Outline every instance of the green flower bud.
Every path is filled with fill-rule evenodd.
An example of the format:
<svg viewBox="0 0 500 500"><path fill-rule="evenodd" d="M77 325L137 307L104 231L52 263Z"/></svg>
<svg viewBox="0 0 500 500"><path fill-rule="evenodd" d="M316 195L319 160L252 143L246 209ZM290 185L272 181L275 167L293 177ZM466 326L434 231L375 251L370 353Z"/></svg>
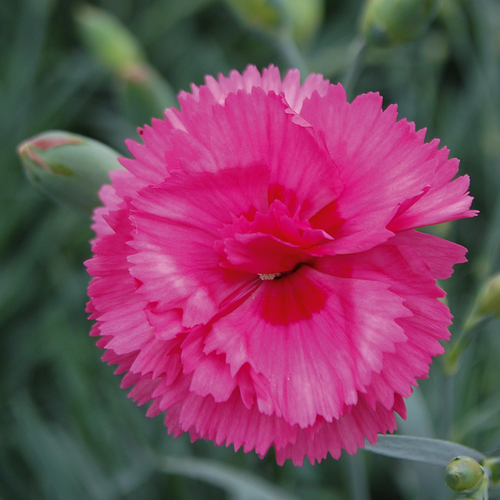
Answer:
<svg viewBox="0 0 500 500"><path fill-rule="evenodd" d="M139 42L135 38L117 18L99 9L86 5L77 10L75 17L82 39L88 50L109 70L118 78L116 82L118 97L123 110L133 124L140 126L150 121L151 117L163 117L164 109L178 105L175 94L167 81L152 67L148 63Z"/></svg>
<svg viewBox="0 0 500 500"><path fill-rule="evenodd" d="M117 18L110 14L97 8L88 5L84 5L76 10L75 17L76 23L83 42L89 51L107 68L115 74L120 74L132 66L135 66L144 62L146 58L139 43L129 31Z"/></svg>
<svg viewBox="0 0 500 500"><path fill-rule="evenodd" d="M485 460L482 464L490 479L491 485L492 488L500 487L500 457L493 457Z"/></svg>
<svg viewBox="0 0 500 500"><path fill-rule="evenodd" d="M447 465L445 472L445 480L448 486L455 492L465 495L469 495L479 490L483 485L484 471L480 464L472 458L465 456L458 456Z"/></svg>
<svg viewBox="0 0 500 500"><path fill-rule="evenodd" d="M121 167L117 159L120 154L100 142L81 136L61 131L49 131L22 142L17 149L27 175L32 183L38 190L56 200L79 210L89 213L101 203L97 194L101 186L106 183L110 183L109 172Z"/></svg>
<svg viewBox="0 0 500 500"><path fill-rule="evenodd" d="M496 316L500 316L500 274L496 274L488 280L479 292L477 296L475 305L476 307L476 314L482 316L493 314Z"/></svg>
<svg viewBox="0 0 500 500"><path fill-rule="evenodd" d="M361 32L368 42L377 45L392 45L409 42L421 36L428 28L430 24L437 14L441 5L441 0L367 0L365 6L361 20Z"/></svg>
<svg viewBox="0 0 500 500"><path fill-rule="evenodd" d="M489 315L500 316L500 274L496 274L489 279L478 292L471 312L464 322L464 330L468 331L475 327L480 322Z"/></svg>

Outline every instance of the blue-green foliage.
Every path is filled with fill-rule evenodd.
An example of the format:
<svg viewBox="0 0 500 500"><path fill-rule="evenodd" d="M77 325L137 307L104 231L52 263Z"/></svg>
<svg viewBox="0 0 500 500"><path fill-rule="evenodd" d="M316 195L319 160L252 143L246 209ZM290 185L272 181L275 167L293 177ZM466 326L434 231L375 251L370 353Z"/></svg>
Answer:
<svg viewBox="0 0 500 500"><path fill-rule="evenodd" d="M0 499L58 500L187 499L245 498L245 475L239 491L226 487L231 470L215 465L193 479L182 476L158 456L203 458L234 466L282 488L282 498L321 499L446 499L443 468L410 464L362 452L352 458L328 459L313 467L276 466L272 451L264 460L205 442L190 444L187 435L175 440L167 435L160 416L150 420L127 398L111 368L99 361L101 354L88 334L91 325L85 314L87 275L82 262L90 257L89 239L93 236L86 218L39 196L24 178L14 147L24 139L48 129L64 129L98 139L125 154L123 139L138 135L120 105L116 79L87 53L77 38L72 15L76 0L0 0ZM461 158L461 172L471 175L471 189L480 218L445 225L434 230L469 248L469 264L458 266L454 277L445 283L457 333L479 285L500 267L500 8L498 0L444 0L441 12L422 39L396 48L365 48L361 52L362 61L350 75L351 95L372 90L382 92L385 104L398 102L400 115L429 130L426 138L440 137L453 156ZM244 26L224 3L208 0L96 0L91 3L116 15L140 41L151 64L166 78L175 91L188 90L190 81L200 85L205 74L227 73L252 63L261 68L274 62L285 72L291 58L276 39ZM453 439L488 454L500 454L500 323L496 320L482 325L465 355L453 384L442 375L440 359L433 364L430 375L409 403L409 420L400 427L407 434ZM334 82L345 79L359 49L357 30L361 0L326 0L324 21L317 35L299 48L310 70L323 73ZM191 468L203 471L203 461L195 461ZM257 482L266 494L280 495Z"/></svg>

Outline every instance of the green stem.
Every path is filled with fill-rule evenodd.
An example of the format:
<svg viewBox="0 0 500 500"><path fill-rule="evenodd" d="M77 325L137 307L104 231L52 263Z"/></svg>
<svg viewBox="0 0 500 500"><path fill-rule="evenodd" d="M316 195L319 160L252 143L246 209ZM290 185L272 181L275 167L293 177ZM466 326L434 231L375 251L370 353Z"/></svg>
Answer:
<svg viewBox="0 0 500 500"><path fill-rule="evenodd" d="M478 331L475 327L485 318L476 318L473 307L471 313L467 315L462 328L451 348L447 350L443 358L443 377L441 391L441 401L442 403L441 414L440 437L449 440L453 421L454 395L454 387L455 375L460 367L460 362L464 353L471 343Z"/></svg>
<svg viewBox="0 0 500 500"><path fill-rule="evenodd" d="M454 373L447 374L445 373L441 383L441 419L439 433L440 437L445 440L450 438L452 423L453 423L454 403L454 385L455 377Z"/></svg>
<svg viewBox="0 0 500 500"><path fill-rule="evenodd" d="M445 377L450 378L458 371L459 363L462 354L469 345L467 331L466 329L462 329L456 340L452 345L450 349L445 353L444 357L444 361L443 370Z"/></svg>
<svg viewBox="0 0 500 500"><path fill-rule="evenodd" d="M364 66L364 57L367 46L365 40L358 37L353 40L349 49L352 53L351 57L352 59L350 64L341 80L346 92L348 100L353 99L354 89L362 73Z"/></svg>
<svg viewBox="0 0 500 500"><path fill-rule="evenodd" d="M454 374L458 371L461 358L466 349L467 349L477 334L479 330L477 326L484 321L492 318L492 316L483 316L475 315L473 309L472 312L467 316L461 331L449 350L447 350L444 356L444 362L443 371L446 376L450 376Z"/></svg>
<svg viewBox="0 0 500 500"><path fill-rule="evenodd" d="M354 455L347 455L346 460L348 469L351 497L354 500L370 500L370 497L368 481L365 464L362 455L358 453Z"/></svg>
<svg viewBox="0 0 500 500"><path fill-rule="evenodd" d="M170 474L175 474L209 483L222 489L228 493L228 497L243 499L282 500L299 500L296 496L253 474L235 467L213 460L190 457L168 456L159 456L158 461L158 470Z"/></svg>
<svg viewBox="0 0 500 500"><path fill-rule="evenodd" d="M291 28L285 28L276 35L276 44L279 51L288 64L290 68L297 68L301 74L301 79L305 79L310 73L308 66L295 41L292 33Z"/></svg>

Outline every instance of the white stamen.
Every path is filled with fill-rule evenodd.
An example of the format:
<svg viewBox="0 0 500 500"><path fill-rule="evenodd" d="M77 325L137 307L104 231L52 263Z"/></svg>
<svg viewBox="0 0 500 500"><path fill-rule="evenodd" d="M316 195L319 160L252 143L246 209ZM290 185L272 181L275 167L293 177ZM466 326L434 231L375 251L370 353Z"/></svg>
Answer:
<svg viewBox="0 0 500 500"><path fill-rule="evenodd" d="M262 274L258 273L260 279L264 281L273 280L276 278L281 276L281 273L276 273Z"/></svg>

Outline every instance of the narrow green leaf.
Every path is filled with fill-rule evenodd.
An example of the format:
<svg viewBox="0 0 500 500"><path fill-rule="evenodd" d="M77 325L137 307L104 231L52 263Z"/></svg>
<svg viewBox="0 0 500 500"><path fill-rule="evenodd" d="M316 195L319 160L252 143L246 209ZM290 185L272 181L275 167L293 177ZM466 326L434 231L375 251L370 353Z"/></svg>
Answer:
<svg viewBox="0 0 500 500"><path fill-rule="evenodd" d="M163 456L161 460L159 467L163 472L180 475L207 482L223 489L239 500L297 500L297 498L287 493L270 483L254 475L224 464L211 460L199 459L188 457L179 457Z"/></svg>
<svg viewBox="0 0 500 500"><path fill-rule="evenodd" d="M453 438L457 440L461 440L473 433L478 433L494 429L497 427L500 420L500 394L495 393L492 397L475 407L470 409L462 418L453 423Z"/></svg>
<svg viewBox="0 0 500 500"><path fill-rule="evenodd" d="M444 466L448 465L451 460L460 455L471 457L479 462L485 460L486 456L474 449L455 443L447 441L435 439L417 437L393 435L379 435L376 445L366 444L365 449L371 452L395 458L405 459L415 461Z"/></svg>

